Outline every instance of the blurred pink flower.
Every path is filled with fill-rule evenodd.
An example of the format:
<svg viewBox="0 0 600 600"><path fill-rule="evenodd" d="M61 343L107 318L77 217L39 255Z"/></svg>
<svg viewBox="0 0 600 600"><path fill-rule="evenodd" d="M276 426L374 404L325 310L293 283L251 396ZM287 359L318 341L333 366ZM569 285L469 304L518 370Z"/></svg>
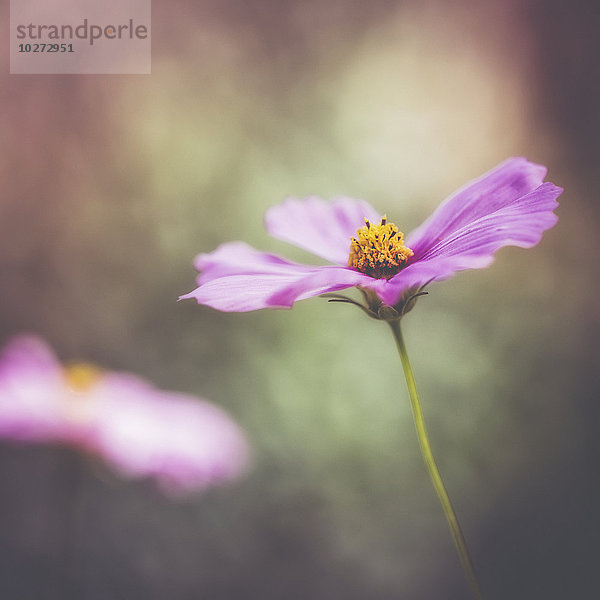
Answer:
<svg viewBox="0 0 600 600"><path fill-rule="evenodd" d="M333 263L329 265L306 265L290 262L276 255L260 252L241 242L225 243L211 253L198 255L194 263L200 274L197 279L198 287L179 299L194 298L198 302L222 311L242 312L266 308L291 307L295 301L356 286L377 303L389 306L401 305L403 295L411 295L432 281L447 279L458 271L486 267L493 261L495 251L504 246L511 245L529 248L538 243L544 231L552 227L558 219L553 212L562 189L544 180L547 168L518 157L508 159L476 180L472 181L445 200L425 222L406 237L365 201L342 197L327 202L315 196L302 200L291 198L268 210L264 218L267 231L274 237L298 246Z"/></svg>
<svg viewBox="0 0 600 600"><path fill-rule="evenodd" d="M198 398L173 392L161 391L137 376L123 373L105 372L83 363L65 367L60 364L50 348L40 338L30 335L22 335L13 339L4 349L0 358L0 437L29 442L51 442L66 443L100 456L121 475L132 478L155 478L163 491L174 494L200 490L210 485L236 478L247 464L248 450L244 435L235 423L218 407Z"/></svg>

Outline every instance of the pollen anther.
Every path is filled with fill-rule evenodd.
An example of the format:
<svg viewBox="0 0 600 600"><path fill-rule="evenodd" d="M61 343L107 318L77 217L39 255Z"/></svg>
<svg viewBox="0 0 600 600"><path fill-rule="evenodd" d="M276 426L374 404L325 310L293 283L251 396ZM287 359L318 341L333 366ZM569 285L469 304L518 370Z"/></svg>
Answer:
<svg viewBox="0 0 600 600"><path fill-rule="evenodd" d="M388 223L385 215L379 225L374 225L365 218L366 225L357 231L357 237L352 237L348 262L348 266L375 278L384 278L389 279L399 272L406 265L407 261L414 254L411 249L403 245L403 235L393 223Z"/></svg>

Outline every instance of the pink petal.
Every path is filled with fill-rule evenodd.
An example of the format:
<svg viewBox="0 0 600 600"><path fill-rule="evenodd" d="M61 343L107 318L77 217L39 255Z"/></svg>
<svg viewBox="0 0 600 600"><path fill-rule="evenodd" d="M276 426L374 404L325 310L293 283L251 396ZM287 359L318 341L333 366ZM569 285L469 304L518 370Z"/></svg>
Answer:
<svg viewBox="0 0 600 600"><path fill-rule="evenodd" d="M508 159L487 173L463 187L446 199L426 221L407 236L406 243L414 252L413 262L419 260L428 250L460 229L484 217L518 202L521 198L541 185L546 173L546 167L529 162L523 158L518 157Z"/></svg>
<svg viewBox="0 0 600 600"><path fill-rule="evenodd" d="M194 298L200 303L222 311L235 312L243 312L267 308L277 308L290 307L296 299L303 299L329 291L337 290L355 285L355 281L362 281L370 278L345 267L321 266L308 266L290 262L274 255L260 252L243 243L236 242L220 246L213 253L200 255L196 260L196 266L203 270L198 278L199 287L190 293L180 297L180 299Z"/></svg>
<svg viewBox="0 0 600 600"><path fill-rule="evenodd" d="M552 212L558 205L556 199L562 192L561 188L547 182L510 204L477 219L452 232L442 240L431 246L420 256L419 261L425 261L459 255L491 255L502 246L511 245L528 248L538 244L544 231L554 226L559 218Z"/></svg>
<svg viewBox="0 0 600 600"><path fill-rule="evenodd" d="M357 271L344 267L325 266L316 268L314 272L302 278L279 290L270 297L269 301L280 307L291 307L297 301L329 292L333 292L359 285L370 287L377 281L370 277Z"/></svg>
<svg viewBox="0 0 600 600"><path fill-rule="evenodd" d="M405 291L418 288L433 281L438 281L446 279L453 275L458 270L487 267L493 260L493 256L460 255L455 257L414 263L404 269L390 280L376 280L374 284L368 287L375 289L378 295L385 304L392 305L396 304Z"/></svg>
<svg viewBox="0 0 600 600"><path fill-rule="evenodd" d="M154 477L165 491L173 493L202 489L212 484L232 479L241 473L248 460L248 448L244 435L224 411L206 401L180 394L160 391L133 375L109 374L93 390L93 398L96 404L96 413L90 434L96 450L124 476L137 478Z"/></svg>
<svg viewBox="0 0 600 600"><path fill-rule="evenodd" d="M0 436L16 440L41 442L61 439L66 431L61 405L61 400L64 382L60 365L49 347L38 337L25 334L12 339L5 347L0 358Z"/></svg>
<svg viewBox="0 0 600 600"><path fill-rule="evenodd" d="M379 222L381 216L367 202L344 197L338 197L329 202L317 197L303 199L289 198L280 204L268 209L265 215L265 225L268 232L274 237L293 244L334 263L346 266L349 254L351 238L364 224L365 217L374 222Z"/></svg>
<svg viewBox="0 0 600 600"><path fill-rule="evenodd" d="M261 252L242 242L230 242L221 245L211 253L199 254L194 261L194 266L200 273L197 280L198 284L218 278L230 275L251 274L286 274L295 269L301 270L307 267L284 259L276 255Z"/></svg>
<svg viewBox="0 0 600 600"><path fill-rule="evenodd" d="M267 308L289 308L297 300L305 299L327 292L343 289L371 279L370 277L346 268L329 266L321 266L308 270L275 275L271 274L232 275L213 280L203 284L191 293L180 297L180 299L195 298L197 302L225 312L244 312Z"/></svg>
<svg viewBox="0 0 600 600"><path fill-rule="evenodd" d="M51 349L41 338L32 334L20 334L9 341L2 350L0 358L0 377L24 377L31 375L42 376L59 379L61 375L61 367L60 363Z"/></svg>
<svg viewBox="0 0 600 600"><path fill-rule="evenodd" d="M449 233L443 238L420 250L420 257L411 259L410 264L387 282L379 284L378 293L385 303L394 304L405 290L424 285L430 281L447 279L459 270L487 267L494 259L494 253L503 246L512 245L527 248L534 246L539 242L544 231L552 227L557 221L557 216L552 212L558 205L556 199L562 192L561 188L547 182L489 213L480 216Z"/></svg>

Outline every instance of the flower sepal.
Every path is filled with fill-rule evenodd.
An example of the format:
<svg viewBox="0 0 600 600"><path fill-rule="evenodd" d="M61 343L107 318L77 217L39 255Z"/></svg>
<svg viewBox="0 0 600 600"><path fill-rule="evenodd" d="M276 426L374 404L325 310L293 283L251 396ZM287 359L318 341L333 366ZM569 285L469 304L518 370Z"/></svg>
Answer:
<svg viewBox="0 0 600 600"><path fill-rule="evenodd" d="M375 319L391 322L399 320L414 308L418 297L429 294L424 289L427 284L416 288L412 288L405 291L401 296L397 303L392 306L383 303L376 292L370 289L359 287L359 289L363 295L369 309L373 314Z"/></svg>
<svg viewBox="0 0 600 600"><path fill-rule="evenodd" d="M372 318L390 323L398 321L414 308L418 297L429 294L423 289L427 284L419 288L406 290L396 304L392 306L385 304L379 297L375 291L368 288L357 286L363 296L365 303L363 304L345 295L334 293L330 293L322 294L322 297L327 298L329 302L345 303L355 305Z"/></svg>

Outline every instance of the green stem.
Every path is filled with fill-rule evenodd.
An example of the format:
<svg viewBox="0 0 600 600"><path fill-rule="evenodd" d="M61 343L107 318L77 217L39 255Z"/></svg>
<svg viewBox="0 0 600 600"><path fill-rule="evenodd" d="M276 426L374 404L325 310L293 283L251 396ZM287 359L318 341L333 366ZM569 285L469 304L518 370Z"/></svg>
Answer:
<svg viewBox="0 0 600 600"><path fill-rule="evenodd" d="M414 378L400 326L400 322L397 320L390 323L402 364L408 388L414 420L421 452L434 487L440 501L467 579L471 587L475 597L479 600L483 599L469 556L465 540L448 495L435 462L431 449L426 429Z"/></svg>

